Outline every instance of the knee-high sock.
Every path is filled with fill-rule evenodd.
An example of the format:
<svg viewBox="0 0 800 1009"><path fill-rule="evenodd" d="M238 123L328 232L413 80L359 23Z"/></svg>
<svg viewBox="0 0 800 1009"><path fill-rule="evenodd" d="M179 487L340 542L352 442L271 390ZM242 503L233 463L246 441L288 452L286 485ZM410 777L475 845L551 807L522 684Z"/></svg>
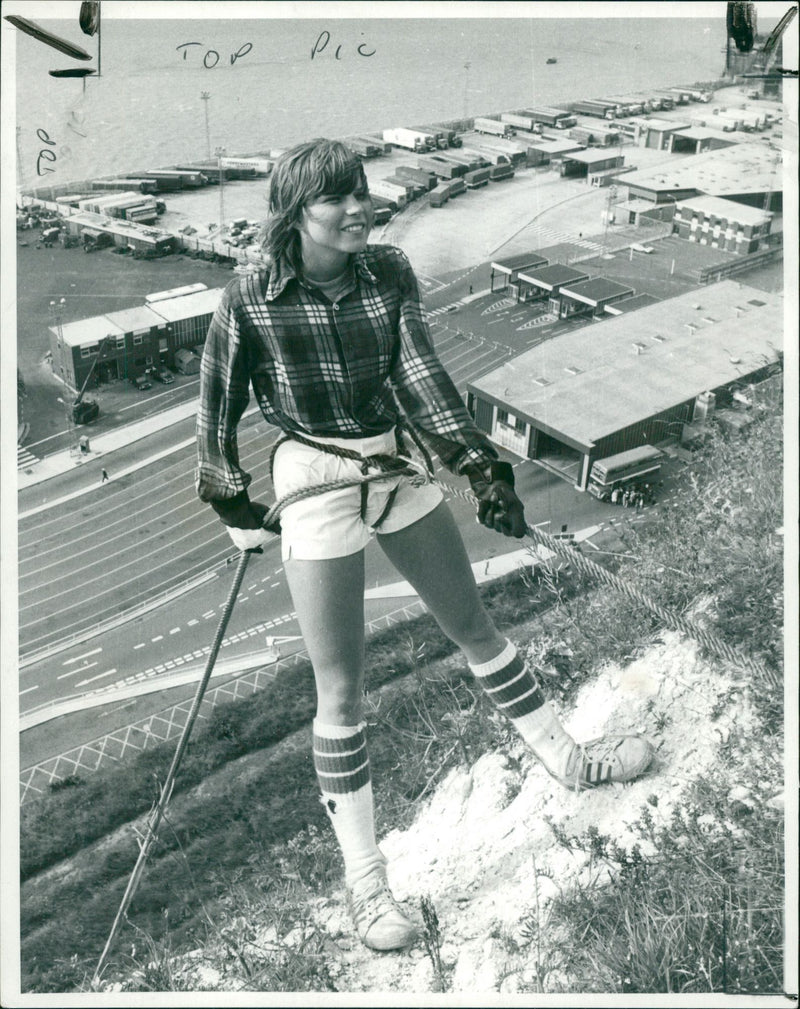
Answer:
<svg viewBox="0 0 800 1009"><path fill-rule="evenodd" d="M368 756L363 723L356 726L325 725L315 719L313 725L313 752L315 768L322 795L321 799L334 829L344 859L346 884L351 888L374 870L385 865L385 859L378 848L375 840L373 797Z"/></svg>
<svg viewBox="0 0 800 1009"><path fill-rule="evenodd" d="M499 710L507 716L539 759L552 773L563 774L576 742L566 732L557 715L545 697L537 681L511 642L507 641L506 646L500 654L487 662L470 666L480 685Z"/></svg>

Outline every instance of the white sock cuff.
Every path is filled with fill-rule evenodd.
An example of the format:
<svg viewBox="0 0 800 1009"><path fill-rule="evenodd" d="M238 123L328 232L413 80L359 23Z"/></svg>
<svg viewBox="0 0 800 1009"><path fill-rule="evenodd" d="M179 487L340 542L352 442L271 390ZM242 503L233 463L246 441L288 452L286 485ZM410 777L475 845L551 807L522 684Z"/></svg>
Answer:
<svg viewBox="0 0 800 1009"><path fill-rule="evenodd" d="M366 722L362 722L354 726L346 726L325 724L319 721L315 718L312 724L312 729L314 734L321 737L331 739L345 739L355 735L366 727Z"/></svg>
<svg viewBox="0 0 800 1009"><path fill-rule="evenodd" d="M506 638L506 646L500 654L494 658L486 662L478 664L470 664L470 669L476 677L486 676L501 670L511 662L517 654L516 646Z"/></svg>

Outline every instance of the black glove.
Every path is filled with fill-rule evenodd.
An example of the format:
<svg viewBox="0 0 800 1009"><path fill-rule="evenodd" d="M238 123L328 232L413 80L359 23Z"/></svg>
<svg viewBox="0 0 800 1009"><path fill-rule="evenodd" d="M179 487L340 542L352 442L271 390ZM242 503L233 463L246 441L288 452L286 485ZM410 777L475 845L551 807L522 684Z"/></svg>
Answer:
<svg viewBox="0 0 800 1009"><path fill-rule="evenodd" d="M492 461L489 474L475 465L465 469L473 492L478 499L477 519L482 525L508 536L522 538L526 532L524 507L514 490L514 476L512 467L509 463L501 461Z"/></svg>
<svg viewBox="0 0 800 1009"><path fill-rule="evenodd" d="M277 518L267 526L263 527L263 521L270 508L259 502L251 502L246 490L228 499L213 499L209 502L224 524L228 526L243 529L253 529L266 528L275 535L280 535L281 529L280 522Z"/></svg>

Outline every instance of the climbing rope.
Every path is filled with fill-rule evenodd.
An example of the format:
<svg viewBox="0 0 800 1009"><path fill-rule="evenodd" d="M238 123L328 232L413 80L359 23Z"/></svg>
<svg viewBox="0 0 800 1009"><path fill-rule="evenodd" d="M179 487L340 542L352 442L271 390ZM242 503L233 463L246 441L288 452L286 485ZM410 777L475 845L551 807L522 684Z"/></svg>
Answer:
<svg viewBox="0 0 800 1009"><path fill-rule="evenodd" d="M536 543L567 559L578 570L623 594L628 599L652 612L667 626L681 632L732 664L761 678L775 689L781 684L778 674L754 658L744 654L707 629L701 627L686 617L665 608L639 589L601 565L594 562L560 539L526 524L526 535ZM397 457L372 457L376 464L386 468L348 480L332 481L289 494L276 503L265 518L264 525L268 527L291 503L331 490L366 484L372 481L404 476L412 480L430 482L456 497L477 505L475 495L432 477L429 470L412 459ZM324 450L343 457L361 460L361 456L336 447L325 445ZM388 467L383 460L390 460L394 466Z"/></svg>
<svg viewBox="0 0 800 1009"><path fill-rule="evenodd" d="M143 839L139 840L139 854L105 945L92 979L92 988L96 990L104 964L139 884L151 848L155 841L173 790L175 779L219 651L251 554L260 551L242 551L201 680L157 803L148 818ZM570 565L616 590L633 602L651 611L666 625L685 634L730 663L763 679L776 689L780 682L778 675L750 656L745 655L711 632L698 626L690 620L661 606L640 590L553 536L526 524L526 535L536 543L567 559ZM309 441L305 442L342 457L360 461L363 475L351 479L326 482L294 492L277 501L264 518L263 527L269 527L291 503L334 490L355 486L365 487L374 481L403 477L417 483L430 482L454 496L474 504L478 502L474 494L433 478L431 460L426 456L424 465L406 457L382 455L365 458L349 450ZM363 472L370 464L375 467L375 473ZM539 555L546 565L550 560Z"/></svg>

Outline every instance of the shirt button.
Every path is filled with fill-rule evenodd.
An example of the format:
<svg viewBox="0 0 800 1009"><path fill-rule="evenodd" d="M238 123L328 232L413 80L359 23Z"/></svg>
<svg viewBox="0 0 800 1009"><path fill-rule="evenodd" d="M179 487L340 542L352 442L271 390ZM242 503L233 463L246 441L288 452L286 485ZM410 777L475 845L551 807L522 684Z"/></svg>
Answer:
<svg viewBox="0 0 800 1009"><path fill-rule="evenodd" d="M333 307L334 311L338 311L339 310L339 306L338 303L334 303L332 307Z"/></svg>

